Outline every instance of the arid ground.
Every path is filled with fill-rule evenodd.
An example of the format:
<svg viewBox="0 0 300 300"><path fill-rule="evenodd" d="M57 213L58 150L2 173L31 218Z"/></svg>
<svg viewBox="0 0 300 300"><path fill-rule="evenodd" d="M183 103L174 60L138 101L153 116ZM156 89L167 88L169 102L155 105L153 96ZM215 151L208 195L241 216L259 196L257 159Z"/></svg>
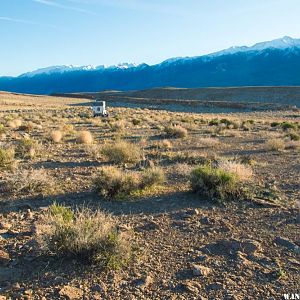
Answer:
<svg viewBox="0 0 300 300"><path fill-rule="evenodd" d="M93 117L87 99L24 95L0 93L0 299L174 299L282 299L284 294L299 293L300 271L299 207L300 195L300 109L289 110L210 114L175 112L137 108L108 107L109 118ZM118 233L126 235L129 259L118 267L87 261L68 251L46 251L38 241L50 232L39 230L53 204L74 211L84 207L91 213L99 210L112 217ZM193 186L191 174L195 168L205 168L211 170L223 170L234 179L224 192L217 189L218 182L209 186L201 178ZM97 185L101 170L114 170L122 193L116 195L103 189L106 182ZM145 183L147 169L152 171L151 183ZM50 237L48 244L54 243ZM125 182L122 177L131 179Z"/></svg>

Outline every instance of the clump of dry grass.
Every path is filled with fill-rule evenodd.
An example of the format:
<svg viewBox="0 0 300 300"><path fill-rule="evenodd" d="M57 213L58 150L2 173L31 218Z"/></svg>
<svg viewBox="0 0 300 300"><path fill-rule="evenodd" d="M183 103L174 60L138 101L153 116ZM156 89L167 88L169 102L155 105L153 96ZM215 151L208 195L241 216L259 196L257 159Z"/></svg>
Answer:
<svg viewBox="0 0 300 300"><path fill-rule="evenodd" d="M119 198L119 199L129 195L132 191L136 190L138 185L139 179L135 174L127 172L123 172L119 169L110 165L109 167L103 167L99 170L94 179L93 182L96 193L97 191L102 197L110 199Z"/></svg>
<svg viewBox="0 0 300 300"><path fill-rule="evenodd" d="M85 150L87 155L88 155L94 159L96 160L100 159L102 155L101 154L101 148L99 144L88 144L90 145L86 145Z"/></svg>
<svg viewBox="0 0 300 300"><path fill-rule="evenodd" d="M164 129L164 131L168 137L179 138L183 138L187 137L188 133L186 129L178 125L176 126L166 126Z"/></svg>
<svg viewBox="0 0 300 300"><path fill-rule="evenodd" d="M282 139L276 138L266 141L266 143L264 145L264 149L267 151L281 151L285 149L285 143Z"/></svg>
<svg viewBox="0 0 300 300"><path fill-rule="evenodd" d="M61 131L59 130L55 130L51 132L50 135L51 140L55 143L57 143L61 142L61 141L63 137L63 135Z"/></svg>
<svg viewBox="0 0 300 300"><path fill-rule="evenodd" d="M13 119L15 120L11 120L7 122L7 126L12 129L14 129L19 128L22 124L22 120L20 119Z"/></svg>
<svg viewBox="0 0 300 300"><path fill-rule="evenodd" d="M163 140L158 142L157 141L157 146L159 149L168 150L172 149L172 145L171 141L170 141L166 139Z"/></svg>
<svg viewBox="0 0 300 300"><path fill-rule="evenodd" d="M225 171L236 175L240 181L247 182L245 181L250 181L253 177L253 172L252 168L248 165L243 164L238 162L232 161L224 161L224 160L219 163L219 168L223 169Z"/></svg>
<svg viewBox="0 0 300 300"><path fill-rule="evenodd" d="M215 148L220 145L220 141L219 140L215 138L208 137L206 138L199 138L197 142L197 145L201 146L199 147Z"/></svg>
<svg viewBox="0 0 300 300"><path fill-rule="evenodd" d="M102 153L110 162L118 164L125 163L135 163L141 160L143 155L141 150L139 146L135 144L129 143L125 141L117 141L113 144L107 144L102 147Z"/></svg>
<svg viewBox="0 0 300 300"><path fill-rule="evenodd" d="M54 180L44 169L40 169L36 170L32 169L28 170L24 169L20 169L12 173L7 175L7 179L5 183L5 191L9 193L16 194L37 194L48 195L53 193L56 188L56 184Z"/></svg>
<svg viewBox="0 0 300 300"><path fill-rule="evenodd" d="M98 210L94 211L87 208L78 209L74 212L69 208L55 204L53 204L37 224L37 229L36 238L42 251L59 256L74 257L84 262L101 264L100 265L109 269L117 269L123 266L129 262L131 255L131 248L128 234L117 232L117 224L112 216Z"/></svg>
<svg viewBox="0 0 300 300"><path fill-rule="evenodd" d="M7 169L12 169L15 164L15 158L14 160L15 153L14 149L10 147L8 148L2 148L1 146L0 151L0 169L4 170Z"/></svg>
<svg viewBox="0 0 300 300"><path fill-rule="evenodd" d="M153 167L151 168L145 169L145 170L142 175L140 185L141 188L146 188L163 184L165 180L165 176L164 172L161 168L157 167Z"/></svg>
<svg viewBox="0 0 300 300"><path fill-rule="evenodd" d="M83 131L79 132L79 133L77 137L77 142L83 144L92 144L93 142L93 137L90 131Z"/></svg>
<svg viewBox="0 0 300 300"><path fill-rule="evenodd" d="M114 166L107 167L102 167L98 172L94 178L93 182L95 191L105 198L110 199L115 199L120 200L132 195L140 191L151 188L155 186L161 185L165 180L165 176L163 170L155 167L144 170L141 175L135 172L122 171Z"/></svg>
<svg viewBox="0 0 300 300"><path fill-rule="evenodd" d="M124 120L121 120L117 121L111 124L111 130L116 132L120 132L124 131L125 127L125 122Z"/></svg>
<svg viewBox="0 0 300 300"><path fill-rule="evenodd" d="M37 153L40 147L39 146L38 142L28 137L26 137L18 141L18 143L16 147L16 156L20 158L28 159L29 158L33 158Z"/></svg>

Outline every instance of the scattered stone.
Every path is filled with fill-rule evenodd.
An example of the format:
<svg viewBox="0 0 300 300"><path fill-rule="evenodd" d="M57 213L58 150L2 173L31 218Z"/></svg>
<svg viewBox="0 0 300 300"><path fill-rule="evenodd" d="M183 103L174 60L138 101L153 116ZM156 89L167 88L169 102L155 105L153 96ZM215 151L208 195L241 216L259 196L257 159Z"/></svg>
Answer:
<svg viewBox="0 0 300 300"><path fill-rule="evenodd" d="M147 231L154 230L158 230L160 227L160 225L154 221L148 221L147 223L143 225L136 228L137 231L143 230Z"/></svg>
<svg viewBox="0 0 300 300"><path fill-rule="evenodd" d="M107 290L107 288L105 284L102 282L98 282L100 283L95 284L91 287L91 291L96 292L102 293L106 294Z"/></svg>
<svg viewBox="0 0 300 300"><path fill-rule="evenodd" d="M261 251L261 246L259 242L253 240L249 240L241 241L234 239L230 240L220 240L215 243L207 245L204 249L205 250L209 253L211 254L218 255L236 255L238 251L242 252L248 255L252 255L257 251Z"/></svg>
<svg viewBox="0 0 300 300"><path fill-rule="evenodd" d="M59 292L59 295L64 297L68 299L69 300L74 300L78 299L79 300L83 298L83 291L81 289L74 287L70 286L66 285L68 286L64 286Z"/></svg>
<svg viewBox="0 0 300 300"><path fill-rule="evenodd" d="M144 277L139 279L134 280L134 284L138 287L142 288L143 289L147 287L153 283L153 278L150 276L148 275Z"/></svg>
<svg viewBox="0 0 300 300"><path fill-rule="evenodd" d="M274 241L275 244L280 245L298 254L300 254L300 247L293 242L286 238L278 237L276 237Z"/></svg>
<svg viewBox="0 0 300 300"><path fill-rule="evenodd" d="M10 258L9 253L6 252L0 249L0 266L7 266L10 261Z"/></svg>
<svg viewBox="0 0 300 300"><path fill-rule="evenodd" d="M199 283L188 281L182 284L182 288L187 292L195 294L199 294L198 293L201 287Z"/></svg>
<svg viewBox="0 0 300 300"><path fill-rule="evenodd" d="M207 267L199 265L193 264L191 265L192 271L194 276L207 276L211 273L211 269Z"/></svg>
<svg viewBox="0 0 300 300"><path fill-rule="evenodd" d="M223 284L219 282L214 282L216 283L209 284L207 287L208 290L219 290L224 289L224 285Z"/></svg>
<svg viewBox="0 0 300 300"><path fill-rule="evenodd" d="M215 220L206 216L200 219L201 224L206 225L211 225L215 224Z"/></svg>
<svg viewBox="0 0 300 300"><path fill-rule="evenodd" d="M4 222L0 222L0 230L7 230L11 229L12 225L10 223Z"/></svg>

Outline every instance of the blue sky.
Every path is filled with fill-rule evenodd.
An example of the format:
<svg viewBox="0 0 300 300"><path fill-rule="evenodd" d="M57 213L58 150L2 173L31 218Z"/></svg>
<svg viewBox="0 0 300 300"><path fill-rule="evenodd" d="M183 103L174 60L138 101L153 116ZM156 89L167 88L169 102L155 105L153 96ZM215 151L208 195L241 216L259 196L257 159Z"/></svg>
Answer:
<svg viewBox="0 0 300 300"><path fill-rule="evenodd" d="M0 75L16 75L39 68L54 65L99 65L103 64L110 65L122 62L129 62L155 64L172 57L201 55L223 49L235 45L251 45L260 41L270 40L287 35L296 38L300 38L300 0L115 0L0 0Z"/></svg>

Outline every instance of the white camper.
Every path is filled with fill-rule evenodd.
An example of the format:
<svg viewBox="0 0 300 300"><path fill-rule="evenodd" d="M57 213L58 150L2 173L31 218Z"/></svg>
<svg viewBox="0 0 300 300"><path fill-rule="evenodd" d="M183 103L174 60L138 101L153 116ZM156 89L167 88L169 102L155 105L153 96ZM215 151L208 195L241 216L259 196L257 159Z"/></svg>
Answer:
<svg viewBox="0 0 300 300"><path fill-rule="evenodd" d="M104 101L98 101L96 100L93 104L92 108L94 117L98 116L107 117L108 115L108 113L106 109L106 102Z"/></svg>

